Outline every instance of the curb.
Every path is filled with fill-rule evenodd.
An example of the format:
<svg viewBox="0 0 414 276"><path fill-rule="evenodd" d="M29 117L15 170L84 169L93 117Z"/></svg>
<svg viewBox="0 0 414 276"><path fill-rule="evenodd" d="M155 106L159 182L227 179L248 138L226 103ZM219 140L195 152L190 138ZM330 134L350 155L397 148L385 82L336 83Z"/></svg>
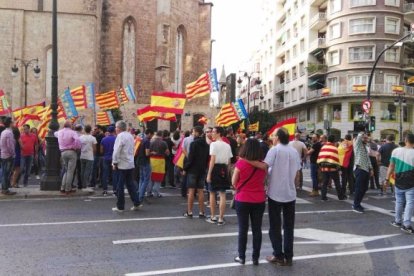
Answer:
<svg viewBox="0 0 414 276"><path fill-rule="evenodd" d="M14 195L8 195L0 194L0 202L1 200L26 199L31 199L52 198L76 198L87 197L92 196L96 194L95 192L87 192L79 191L72 193L68 196L65 195L60 193L60 191L42 191L38 190L34 191L23 191L19 192L19 189L17 189L17 193ZM16 191L16 189L13 190Z"/></svg>

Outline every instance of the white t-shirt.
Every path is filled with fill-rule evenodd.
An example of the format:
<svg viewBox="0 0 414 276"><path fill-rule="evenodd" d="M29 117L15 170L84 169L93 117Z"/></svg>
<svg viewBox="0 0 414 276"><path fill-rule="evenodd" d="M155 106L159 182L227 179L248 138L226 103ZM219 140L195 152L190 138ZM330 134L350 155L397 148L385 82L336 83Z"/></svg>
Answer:
<svg viewBox="0 0 414 276"><path fill-rule="evenodd" d="M229 159L233 157L230 145L222 141L215 141L210 144L210 155L214 155L215 157L215 164L227 164L229 163Z"/></svg>
<svg viewBox="0 0 414 276"><path fill-rule="evenodd" d="M97 141L95 137L89 134L81 135L79 139L80 139L81 145L81 153L80 157L81 159L92 160L93 162L94 158L93 149L93 145L97 145Z"/></svg>

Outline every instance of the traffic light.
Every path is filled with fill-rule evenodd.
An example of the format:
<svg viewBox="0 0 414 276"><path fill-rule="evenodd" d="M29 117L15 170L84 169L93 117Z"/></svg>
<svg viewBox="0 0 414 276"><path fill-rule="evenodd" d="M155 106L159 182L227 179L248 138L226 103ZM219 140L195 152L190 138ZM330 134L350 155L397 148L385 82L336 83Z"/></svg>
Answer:
<svg viewBox="0 0 414 276"><path fill-rule="evenodd" d="M375 125L376 121L375 120L375 116L371 116L369 122L369 131L371 132L375 131L376 127Z"/></svg>

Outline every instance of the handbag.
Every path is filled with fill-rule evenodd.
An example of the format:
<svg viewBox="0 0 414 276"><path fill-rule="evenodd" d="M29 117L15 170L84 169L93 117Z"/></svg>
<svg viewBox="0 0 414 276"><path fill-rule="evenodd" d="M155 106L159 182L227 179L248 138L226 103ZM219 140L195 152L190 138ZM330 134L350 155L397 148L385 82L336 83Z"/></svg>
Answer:
<svg viewBox="0 0 414 276"><path fill-rule="evenodd" d="M230 187L230 180L228 171L227 164L216 164L213 166L211 180L211 185L213 189L218 189L222 190L231 188Z"/></svg>
<svg viewBox="0 0 414 276"><path fill-rule="evenodd" d="M251 174L240 186L235 192L233 195L233 198L230 203L230 207L231 209L235 209L235 196L237 195L238 191L240 191L243 186L252 178L257 169L258 168L254 168L254 169Z"/></svg>

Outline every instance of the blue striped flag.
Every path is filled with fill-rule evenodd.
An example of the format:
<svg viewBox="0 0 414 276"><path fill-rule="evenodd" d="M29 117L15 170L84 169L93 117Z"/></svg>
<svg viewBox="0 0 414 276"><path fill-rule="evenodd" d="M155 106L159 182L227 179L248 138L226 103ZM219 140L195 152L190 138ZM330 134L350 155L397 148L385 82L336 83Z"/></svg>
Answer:
<svg viewBox="0 0 414 276"><path fill-rule="evenodd" d="M85 93L87 105L88 109L89 108L95 109L95 87L94 83L88 83L84 86L86 86Z"/></svg>
<svg viewBox="0 0 414 276"><path fill-rule="evenodd" d="M60 97L61 102L67 117L68 119L79 116L78 115L78 112L75 106L75 104L71 95L70 89L68 87Z"/></svg>
<svg viewBox="0 0 414 276"><path fill-rule="evenodd" d="M129 83L125 89L126 94L129 100L132 101L136 101L136 98L135 93L132 86Z"/></svg>
<svg viewBox="0 0 414 276"><path fill-rule="evenodd" d="M241 99L238 99L234 104L235 109L240 118L240 120L243 120L247 118L248 116L248 115L243 102Z"/></svg>

